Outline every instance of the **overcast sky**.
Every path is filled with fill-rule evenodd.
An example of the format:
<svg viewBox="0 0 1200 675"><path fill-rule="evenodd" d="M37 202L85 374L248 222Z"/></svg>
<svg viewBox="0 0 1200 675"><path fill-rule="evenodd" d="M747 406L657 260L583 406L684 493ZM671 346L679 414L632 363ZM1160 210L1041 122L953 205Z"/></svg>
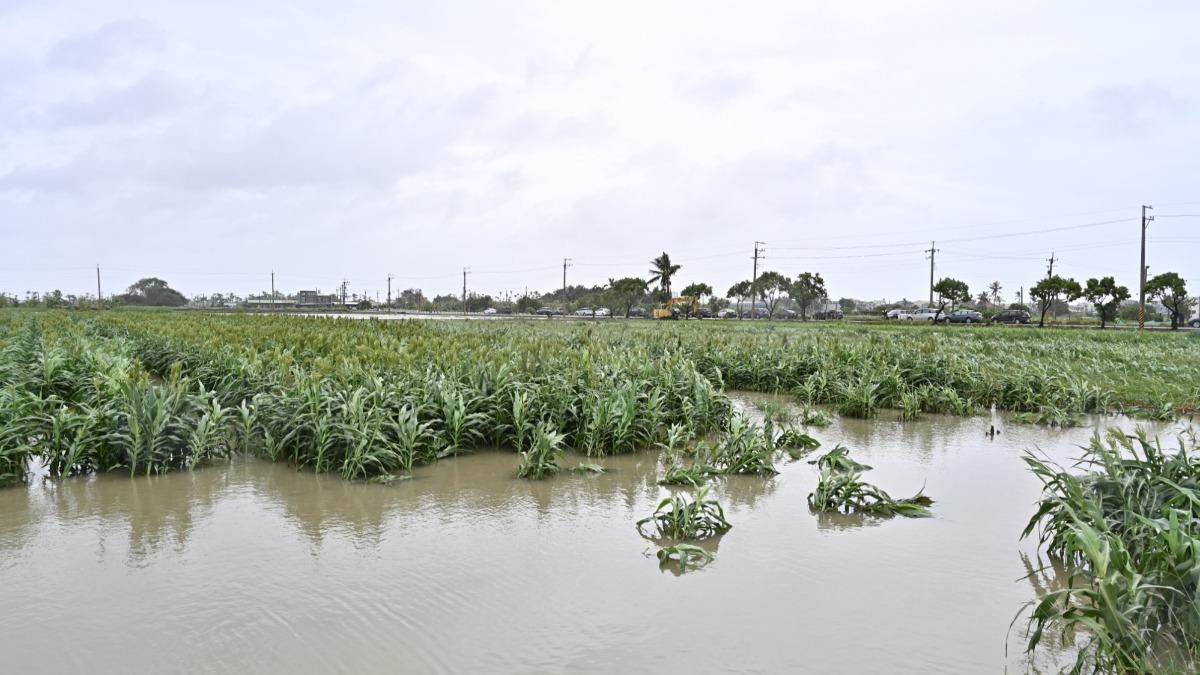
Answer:
<svg viewBox="0 0 1200 675"><path fill-rule="evenodd" d="M1164 215L1200 214L1200 3L1192 2L617 2L166 2L0 0L0 291L94 292L94 265L102 265L106 294L145 276L161 276L186 294L262 291L274 268L280 290L331 289L344 278L360 293L415 286L432 293L460 292L464 265L473 292L548 290L560 285L562 257L573 258L569 283L603 284L609 277L646 276L649 259L665 250L683 267L676 282L706 281L721 291L750 275L753 241L767 241L762 270L822 272L833 297L920 298L928 295L927 241L938 240L937 275L965 279L976 293L997 279L1007 296L1038 279L1052 250L1061 260L1055 270L1079 278L1112 274L1136 291L1140 204L1155 205L1149 248L1150 272L1179 271L1200 289L1200 219Z"/></svg>

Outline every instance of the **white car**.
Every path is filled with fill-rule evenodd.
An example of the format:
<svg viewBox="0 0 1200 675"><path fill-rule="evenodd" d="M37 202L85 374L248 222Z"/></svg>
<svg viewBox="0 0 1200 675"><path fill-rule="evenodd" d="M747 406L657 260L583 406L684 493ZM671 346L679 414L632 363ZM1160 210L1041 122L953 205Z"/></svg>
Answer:
<svg viewBox="0 0 1200 675"><path fill-rule="evenodd" d="M889 320L897 320L905 318L910 312L906 310L898 308L890 310L886 313L885 318Z"/></svg>
<svg viewBox="0 0 1200 675"><path fill-rule="evenodd" d="M484 309L483 314L488 315L496 314L497 312L498 311L494 308L491 307Z"/></svg>
<svg viewBox="0 0 1200 675"><path fill-rule="evenodd" d="M933 322L939 311L934 308L919 308L903 316L903 319L908 320L920 320Z"/></svg>
<svg viewBox="0 0 1200 675"><path fill-rule="evenodd" d="M610 317L612 312L607 308L599 308L595 310L594 315L596 317Z"/></svg>
<svg viewBox="0 0 1200 675"><path fill-rule="evenodd" d="M580 317L590 317L594 315L593 310L589 308L579 308L574 314L575 316Z"/></svg>

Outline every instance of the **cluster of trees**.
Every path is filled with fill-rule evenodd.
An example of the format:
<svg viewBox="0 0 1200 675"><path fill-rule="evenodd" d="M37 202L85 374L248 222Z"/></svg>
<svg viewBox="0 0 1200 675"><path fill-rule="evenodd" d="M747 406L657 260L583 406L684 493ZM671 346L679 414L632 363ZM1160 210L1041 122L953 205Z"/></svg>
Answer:
<svg viewBox="0 0 1200 675"><path fill-rule="evenodd" d="M181 293L169 287L168 283L158 278L144 278L129 287L126 292L112 297L108 302L114 305L177 307L186 305L188 301ZM0 307L16 307L20 306L50 308L93 307L97 304L96 296L88 294L80 295L64 294L58 289L48 293L27 291L23 300L14 295L0 294Z"/></svg>
<svg viewBox="0 0 1200 675"><path fill-rule="evenodd" d="M185 306L188 301L181 293L169 287L168 283L160 278L143 278L130 286L125 293L115 296L114 301L118 304L137 306L175 307Z"/></svg>
<svg viewBox="0 0 1200 675"><path fill-rule="evenodd" d="M1084 285L1072 278L1065 278L1059 275L1050 275L1042 279L1029 290L1029 296L1034 302L1040 326L1044 326L1047 313L1065 311L1069 303L1083 298L1095 308L1102 329L1119 317L1128 320L1138 320L1139 306L1126 304L1132 295L1127 287L1118 284L1112 276L1089 278ZM1172 328L1176 329L1188 319L1189 299L1184 279L1179 274L1168 272L1149 279L1146 285L1147 299L1160 301L1167 310ZM943 278L934 285L933 290L938 296L938 316L948 308L974 301L979 306L1000 305L1000 283L995 281L988 285L988 291L973 299L967 283L953 278ZM1024 304L1012 304L1010 308L1029 309Z"/></svg>
<svg viewBox="0 0 1200 675"><path fill-rule="evenodd" d="M1064 299L1069 302L1083 298L1093 305L1100 319L1102 328L1119 316L1122 310L1122 304L1131 297L1129 289L1116 283L1113 277L1089 278L1084 286L1074 279L1052 274L1038 282L1030 291L1030 295L1037 301L1039 312L1039 326L1044 326L1045 316L1057 300ZM1167 310L1172 329L1176 329L1187 320L1189 302L1185 280L1177 273L1167 272L1147 280L1145 289L1148 299L1159 300ZM1136 319L1139 309L1135 306L1124 314L1126 318Z"/></svg>
<svg viewBox="0 0 1200 675"><path fill-rule="evenodd" d="M779 304L786 298L795 303L802 319L807 319L807 311L815 302L828 298L828 292L823 279L819 273L804 272L793 280L776 271L765 271L754 280L744 280L736 283L729 288L726 294L726 298L736 298L739 316L741 312L741 306L747 299L760 301L765 305L769 315L774 316ZM854 302L846 299L850 304Z"/></svg>

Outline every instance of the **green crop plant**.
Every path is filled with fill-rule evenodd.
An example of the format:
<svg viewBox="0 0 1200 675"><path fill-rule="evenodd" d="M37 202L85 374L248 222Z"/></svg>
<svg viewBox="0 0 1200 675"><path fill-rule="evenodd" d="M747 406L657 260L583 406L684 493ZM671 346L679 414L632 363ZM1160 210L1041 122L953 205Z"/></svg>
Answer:
<svg viewBox="0 0 1200 675"><path fill-rule="evenodd" d="M713 559L713 555L702 547L692 544L680 543L668 547L660 548L656 554L661 566L665 566L673 563L678 564L681 572L686 572L689 565L697 566L709 562Z"/></svg>
<svg viewBox="0 0 1200 675"><path fill-rule="evenodd" d="M739 415L730 418L727 430L719 434L715 444L711 446L709 455L710 463L722 473L729 474L773 474L778 473L774 466L775 444L762 428Z"/></svg>
<svg viewBox="0 0 1200 675"><path fill-rule="evenodd" d="M1200 499L1200 462L1193 439L1180 438L1178 450L1169 453L1142 432L1130 437L1113 428L1106 436L1095 435L1073 468L1083 473L1074 473L1032 453L1025 457L1026 464L1043 485L1042 499L1021 537L1035 535L1050 559L1077 571L1069 587L1045 594L1029 611L1027 650L1035 652L1053 627L1068 635L1080 628L1085 638L1071 672L1191 672L1200 657Z"/></svg>
<svg viewBox="0 0 1200 675"><path fill-rule="evenodd" d="M682 493L673 494L660 502L654 514L638 521L635 526L643 536L648 536L646 531L651 525L657 537L685 540L695 540L718 536L728 531L733 526L726 520L723 507L717 500L709 498L709 485L698 488L694 497L690 498Z"/></svg>
<svg viewBox="0 0 1200 675"><path fill-rule="evenodd" d="M808 496L809 507L815 511L864 514L878 516L928 517L932 515L928 507L932 505L933 500L923 494L923 490L910 498L896 499L880 488L862 480L862 474L872 468L850 458L846 447L840 446L810 462L819 468L818 484Z"/></svg>
<svg viewBox="0 0 1200 675"><path fill-rule="evenodd" d="M575 473L586 474L602 474L608 472L602 465L591 463L580 463L569 470Z"/></svg>
<svg viewBox="0 0 1200 675"><path fill-rule="evenodd" d="M535 430L532 441L528 449L520 453L521 460L518 470L518 477L539 480L559 471L557 460L561 450L561 444L565 435L559 433L547 424L543 423Z"/></svg>

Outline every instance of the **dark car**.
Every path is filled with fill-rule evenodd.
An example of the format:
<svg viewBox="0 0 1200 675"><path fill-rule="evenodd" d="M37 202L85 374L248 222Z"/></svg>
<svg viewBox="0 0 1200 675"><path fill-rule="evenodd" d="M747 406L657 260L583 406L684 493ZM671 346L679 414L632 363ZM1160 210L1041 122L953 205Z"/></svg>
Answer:
<svg viewBox="0 0 1200 675"><path fill-rule="evenodd" d="M646 309L639 307L634 307L629 310L628 316L631 318L646 318L648 314Z"/></svg>
<svg viewBox="0 0 1200 675"><path fill-rule="evenodd" d="M546 316L557 316L565 314L562 309L555 308L549 307L543 307L538 309L535 313L539 315Z"/></svg>
<svg viewBox="0 0 1200 675"><path fill-rule="evenodd" d="M696 316L703 319L713 318L713 313L711 309L706 307L702 307L697 311Z"/></svg>
<svg viewBox="0 0 1200 675"><path fill-rule="evenodd" d="M843 311L836 309L817 312L813 315L814 320L840 320L844 318Z"/></svg>
<svg viewBox="0 0 1200 675"><path fill-rule="evenodd" d="M747 319L751 318L770 319L772 314L765 308L757 308L744 310L742 316Z"/></svg>
<svg viewBox="0 0 1200 675"><path fill-rule="evenodd" d="M945 321L949 323L962 323L967 324L976 323L980 323L984 321L982 314L974 310L964 309L960 309L945 317Z"/></svg>
<svg viewBox="0 0 1200 675"><path fill-rule="evenodd" d="M991 323L1014 324L1028 324L1030 321L1030 315L1028 311L1022 310L1004 310L998 313L991 318Z"/></svg>

